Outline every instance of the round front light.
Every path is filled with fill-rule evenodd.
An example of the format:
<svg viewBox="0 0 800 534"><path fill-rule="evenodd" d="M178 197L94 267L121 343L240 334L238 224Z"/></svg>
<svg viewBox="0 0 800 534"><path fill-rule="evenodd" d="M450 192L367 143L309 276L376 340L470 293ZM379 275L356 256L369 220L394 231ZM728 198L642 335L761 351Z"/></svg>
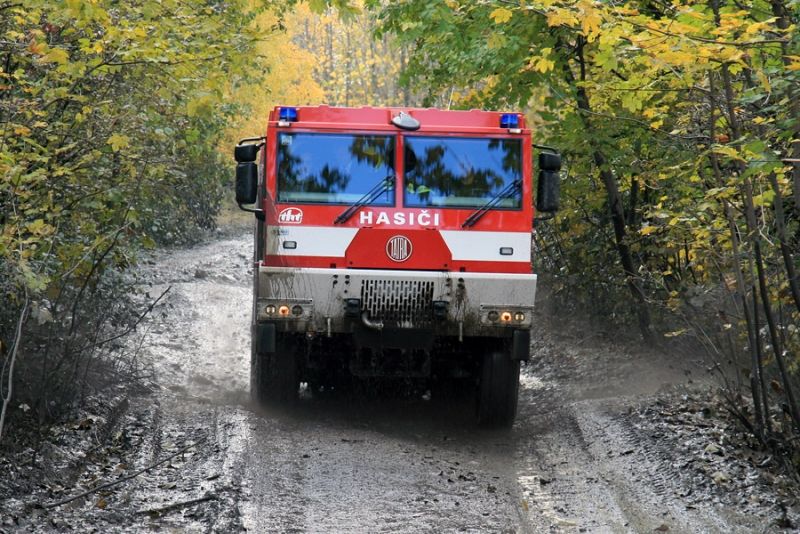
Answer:
<svg viewBox="0 0 800 534"><path fill-rule="evenodd" d="M302 314L303 310L301 306L299 305L294 305L291 310L293 315L295 316L299 316Z"/></svg>
<svg viewBox="0 0 800 534"><path fill-rule="evenodd" d="M276 307L273 305L271 304L266 306L265 311L268 315L272 315L275 314L276 311Z"/></svg>
<svg viewBox="0 0 800 534"><path fill-rule="evenodd" d="M288 316L290 311L289 307L285 305L281 305L278 309L278 312L280 316L284 317Z"/></svg>
<svg viewBox="0 0 800 534"><path fill-rule="evenodd" d="M517 312L514 316L515 321L520 322L524 321L525 319L525 314L521 312Z"/></svg>
<svg viewBox="0 0 800 534"><path fill-rule="evenodd" d="M487 315L488 320L494 322L498 321L499 315L497 311L489 311Z"/></svg>
<svg viewBox="0 0 800 534"><path fill-rule="evenodd" d="M505 311L501 313L500 318L502 322L507 322L511 321L512 316L511 312Z"/></svg>

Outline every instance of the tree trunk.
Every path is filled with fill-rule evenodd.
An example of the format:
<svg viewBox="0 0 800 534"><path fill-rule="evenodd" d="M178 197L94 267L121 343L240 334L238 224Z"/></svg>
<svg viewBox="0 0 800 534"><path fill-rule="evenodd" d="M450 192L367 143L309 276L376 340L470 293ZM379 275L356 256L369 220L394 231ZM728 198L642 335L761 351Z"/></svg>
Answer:
<svg viewBox="0 0 800 534"><path fill-rule="evenodd" d="M761 248L761 240L758 234L752 196L752 186L749 179L745 181L743 198L745 203L746 215L755 258L757 275L761 300L776 361L781 377L790 415L794 423L796 430L800 431L800 411L794 394L793 387L785 362L786 357L782 342L779 336L770 301L769 293Z"/></svg>
<svg viewBox="0 0 800 534"><path fill-rule="evenodd" d="M580 84L576 79L570 67L565 64L563 68L567 81L575 89L577 107L581 111L580 115L585 128L585 132L592 148L592 157L599 170L601 180L606 191L615 239L615 243L623 269L628 287L634 302L634 311L637 317L640 332L644 340L649 343L654 343L654 338L651 328L651 320L644 292L639 281L639 273L627 242L627 230L625 212L623 201L616 178L608 166L606 157L594 141L593 126L590 116L592 111L584 83L586 78L585 65L583 53L583 45L581 40L577 53L580 70Z"/></svg>

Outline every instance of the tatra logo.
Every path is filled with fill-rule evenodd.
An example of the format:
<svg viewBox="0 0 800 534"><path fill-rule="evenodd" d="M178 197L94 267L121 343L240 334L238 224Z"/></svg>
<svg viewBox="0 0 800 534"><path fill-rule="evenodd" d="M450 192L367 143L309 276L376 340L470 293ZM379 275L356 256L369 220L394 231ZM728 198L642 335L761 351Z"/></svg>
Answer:
<svg viewBox="0 0 800 534"><path fill-rule="evenodd" d="M293 224L298 224L302 223L303 217L303 211L298 208L291 207L283 210L279 213L278 220L280 223Z"/></svg>
<svg viewBox="0 0 800 534"><path fill-rule="evenodd" d="M386 253L390 259L396 262L404 262L412 255L412 244L410 240L404 236L398 235L390 238L386 245Z"/></svg>
<svg viewBox="0 0 800 534"><path fill-rule="evenodd" d="M368 226L379 225L416 226L439 226L440 222L440 213L430 213L429 210L424 209L417 212L413 211L409 212L397 211L391 213L362 210L359 214L359 224Z"/></svg>

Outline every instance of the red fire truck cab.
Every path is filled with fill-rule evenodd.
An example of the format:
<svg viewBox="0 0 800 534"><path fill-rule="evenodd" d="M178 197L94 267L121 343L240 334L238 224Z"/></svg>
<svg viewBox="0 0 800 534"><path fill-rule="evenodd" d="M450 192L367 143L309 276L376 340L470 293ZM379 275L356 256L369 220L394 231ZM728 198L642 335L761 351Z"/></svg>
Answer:
<svg viewBox="0 0 800 534"><path fill-rule="evenodd" d="M342 377L460 377L476 385L479 420L494 425L511 425L516 412L520 362L528 358L537 277L531 271L531 236L534 213L531 132L519 113L402 108L283 107L271 111L266 136L242 140L236 148L238 204L256 215L251 377L252 398L260 402L293 402L303 381L312 389L334 387ZM539 155L538 211L557 209L559 154L547 149Z"/></svg>

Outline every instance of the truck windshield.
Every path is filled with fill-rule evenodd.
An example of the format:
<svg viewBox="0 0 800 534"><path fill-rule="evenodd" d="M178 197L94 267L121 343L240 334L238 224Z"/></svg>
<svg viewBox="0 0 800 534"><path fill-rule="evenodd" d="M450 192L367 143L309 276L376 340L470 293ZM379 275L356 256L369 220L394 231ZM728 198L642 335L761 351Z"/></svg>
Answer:
<svg viewBox="0 0 800 534"><path fill-rule="evenodd" d="M410 207L452 207L479 208L508 189L511 184L521 179L522 146L520 139L502 139L406 136L404 148L405 173L404 204ZM493 209L519 209L521 205L521 188L517 189L493 205Z"/></svg>
<svg viewBox="0 0 800 534"><path fill-rule="evenodd" d="M345 204L355 203L385 178L394 174L394 157L395 137L386 135L320 134L312 133L280 133L278 137L277 176L277 196L279 202ZM394 189L389 187L369 203L373 205L386 206L394 205Z"/></svg>

